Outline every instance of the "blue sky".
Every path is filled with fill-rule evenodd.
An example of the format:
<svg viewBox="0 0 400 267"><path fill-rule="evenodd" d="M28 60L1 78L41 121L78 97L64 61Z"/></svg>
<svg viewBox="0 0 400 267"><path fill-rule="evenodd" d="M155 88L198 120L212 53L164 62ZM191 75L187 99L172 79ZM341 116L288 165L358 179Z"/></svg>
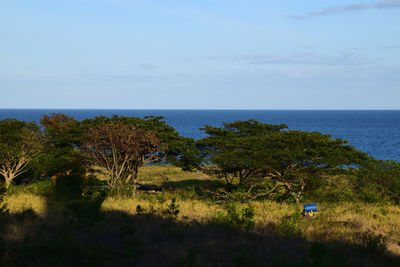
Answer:
<svg viewBox="0 0 400 267"><path fill-rule="evenodd" d="M400 109L400 0L366 1L325 1L307 0L303 1L209 0L159 0L71 0L67 1L39 0L33 1L3 0L0 9L0 108L148 108L237 109Z"/></svg>

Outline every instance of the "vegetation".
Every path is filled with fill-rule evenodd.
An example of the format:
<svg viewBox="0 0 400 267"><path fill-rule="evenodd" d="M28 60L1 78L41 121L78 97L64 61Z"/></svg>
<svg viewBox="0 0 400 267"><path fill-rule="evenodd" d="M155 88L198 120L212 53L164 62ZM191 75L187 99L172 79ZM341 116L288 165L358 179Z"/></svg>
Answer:
<svg viewBox="0 0 400 267"><path fill-rule="evenodd" d="M206 160L203 169L206 173L214 174L218 177L223 177L230 185L237 180L240 185L249 187L249 191L254 187L261 186L261 196L267 196L279 191L285 198L293 197L296 201L300 201L304 192L312 190L323 185L326 175L346 172L346 167L357 166L366 160L367 155L348 145L346 141L339 139L332 140L330 135L324 135L317 132L310 133L301 131L282 131L288 126L284 125L272 125L260 123L254 120L229 123L225 123L223 128L205 126L204 130L209 136L199 141Z"/></svg>
<svg viewBox="0 0 400 267"><path fill-rule="evenodd" d="M138 169L145 164L160 161L160 159L155 154L161 150L160 145L160 141L153 132L145 131L139 128L135 128L119 122L101 123L92 129L89 129L84 138L82 148L83 152L87 154L93 165L97 167L95 170L99 171L108 178L108 183L112 190L117 186L133 182L136 184Z"/></svg>
<svg viewBox="0 0 400 267"><path fill-rule="evenodd" d="M0 174L3 178L4 186L8 188L13 179L27 171L28 165L38 154L43 144L43 140L41 134L37 125L16 120L10 120L9 119L0 121Z"/></svg>
<svg viewBox="0 0 400 267"><path fill-rule="evenodd" d="M400 164L392 161L378 161L351 147L345 141L321 134L287 130L286 125L271 125L252 120L227 123L222 127L205 126L206 137L197 141L181 136L159 117L138 118L118 117L100 117L79 121L61 114L52 114L41 119L42 129L33 123L5 120L0 122L2 147L0 161L0 167L24 155L27 144L35 144L20 176L7 185L7 177L2 173L4 188L0 192L0 265L10 266L31 265L123 265L166 266L241 265L262 266L289 265L394 266L400 264L400 209L399 205L400 185ZM313 219L301 216L302 203L317 202L319 210Z"/></svg>

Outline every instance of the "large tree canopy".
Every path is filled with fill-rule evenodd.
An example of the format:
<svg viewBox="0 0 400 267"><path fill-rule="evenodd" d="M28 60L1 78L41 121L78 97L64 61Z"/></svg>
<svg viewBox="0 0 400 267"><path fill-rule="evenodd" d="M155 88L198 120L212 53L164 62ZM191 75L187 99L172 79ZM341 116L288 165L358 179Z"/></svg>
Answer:
<svg viewBox="0 0 400 267"><path fill-rule="evenodd" d="M273 189L282 188L297 199L301 198L302 193L310 187L316 179L320 179L325 174L340 171L360 163L366 159L367 155L346 144L348 142L340 139L332 139L330 135L326 135L316 132L307 132L295 130L287 130L287 125L274 125L266 124L253 120L224 123L224 127L217 127L205 126L204 130L209 136L199 141L199 146L204 153L204 160L203 170L216 176L225 178L228 183L236 182L242 185L268 180L274 185Z"/></svg>
<svg viewBox="0 0 400 267"><path fill-rule="evenodd" d="M8 188L13 179L26 171L29 163L37 156L43 146L44 140L38 126L34 123L29 123L12 119L8 119L0 121L0 174L3 178L5 187Z"/></svg>
<svg viewBox="0 0 400 267"><path fill-rule="evenodd" d="M71 117L58 113L44 116L41 121L46 135L51 142L52 148L51 153L55 155L49 161L51 166L59 166L53 170L62 169L70 169L73 164L79 156L77 149L82 145L84 134L100 125L105 123L118 122L134 127L134 128L153 132L160 140L162 149L155 153L160 161L174 164L186 170L191 170L201 162L199 158L199 153L192 138L183 137L172 127L166 124L163 117L158 117L150 116L143 118L119 116L115 115L112 117L101 116L90 119L86 119L82 121L78 121Z"/></svg>
<svg viewBox="0 0 400 267"><path fill-rule="evenodd" d="M264 145L259 142L276 132L278 132L288 127L285 125L275 125L263 124L252 119L247 121L239 121L232 123L224 123L224 127L213 127L206 125L203 129L209 136L198 141L198 146L203 152L204 164L202 167L203 170L209 173L225 179L228 183L232 183L237 179L241 184L245 183L246 179L258 172L264 167L265 157L265 150L260 147Z"/></svg>
<svg viewBox="0 0 400 267"><path fill-rule="evenodd" d="M97 117L93 119L87 119L82 121L82 126L85 131L102 123L115 122L119 122L144 130L153 132L161 142L160 147L164 148L156 152L160 162L164 162L173 164L185 170L191 170L197 166L202 161L199 157L199 151L195 145L195 141L191 138L180 136L178 132L173 127L168 125L161 116L157 117L149 116L142 119L135 117L127 117L115 115L111 118L103 116Z"/></svg>

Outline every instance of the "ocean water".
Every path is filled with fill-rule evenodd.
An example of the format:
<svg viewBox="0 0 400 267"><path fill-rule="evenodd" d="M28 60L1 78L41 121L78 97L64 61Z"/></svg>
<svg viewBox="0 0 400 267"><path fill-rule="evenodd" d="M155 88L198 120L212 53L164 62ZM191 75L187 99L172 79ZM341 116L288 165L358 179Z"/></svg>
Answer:
<svg viewBox="0 0 400 267"><path fill-rule="evenodd" d="M45 110L37 109L0 109L0 119L11 118L28 121L39 121L42 116L46 114L62 112L79 120L96 117L101 115L110 116L114 115L142 117L152 115L165 117L166 122L177 130L181 135L198 139L206 135L199 129L205 125L222 126L223 122L231 122L237 120L255 119L265 123L276 124L287 124L290 129L296 129L308 131L316 131L327 134L331 134L333 138L341 138L349 141L352 146L378 159L390 159L400 162L400 110L365 110L359 111L351 110L76 110L49 109Z"/></svg>

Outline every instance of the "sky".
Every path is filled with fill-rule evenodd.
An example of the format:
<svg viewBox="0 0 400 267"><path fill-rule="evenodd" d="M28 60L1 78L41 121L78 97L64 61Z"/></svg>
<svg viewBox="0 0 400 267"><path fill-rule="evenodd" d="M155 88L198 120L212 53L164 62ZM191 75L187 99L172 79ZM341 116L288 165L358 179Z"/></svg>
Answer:
<svg viewBox="0 0 400 267"><path fill-rule="evenodd" d="M0 108L77 108L100 109L400 109L400 0L362 1L340 0L323 1L311 0L284 0L278 1L240 0L71 0L65 1L43 0L1 0L0 13Z"/></svg>

